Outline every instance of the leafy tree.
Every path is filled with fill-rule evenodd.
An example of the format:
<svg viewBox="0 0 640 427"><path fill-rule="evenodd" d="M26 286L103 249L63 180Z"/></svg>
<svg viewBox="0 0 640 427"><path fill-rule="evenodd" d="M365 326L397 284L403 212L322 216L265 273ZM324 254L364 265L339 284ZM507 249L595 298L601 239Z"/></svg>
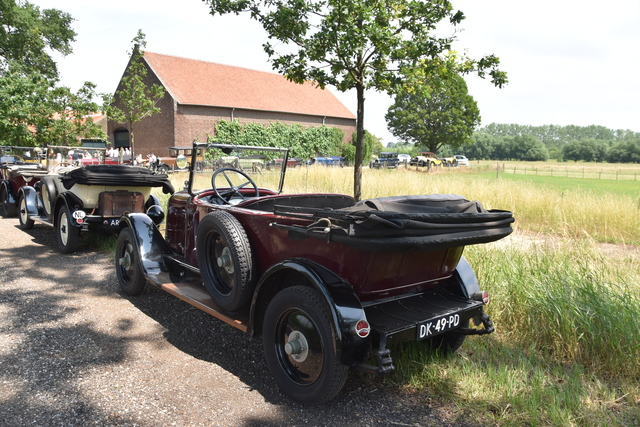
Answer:
<svg viewBox="0 0 640 427"><path fill-rule="evenodd" d="M563 147L563 159L566 160L594 162L605 161L607 153L609 147L607 143L603 141L594 139L583 139L581 140L575 140L568 143Z"/></svg>
<svg viewBox="0 0 640 427"><path fill-rule="evenodd" d="M549 125L537 126L533 126L513 124L499 124L493 123L479 129L479 132L490 134L497 137L512 136L530 135L538 139L544 143L550 151L556 153L551 157L558 157L566 144L572 141L594 140L604 144L608 147L615 143L628 138L635 138L640 137L640 134L629 130L613 130L600 126L593 125L587 126L577 126L573 125L565 126Z"/></svg>
<svg viewBox="0 0 640 427"><path fill-rule="evenodd" d="M47 120L51 113L48 103L48 92L51 88L51 81L39 74L23 74L16 66L0 76L0 140L7 145L35 146L38 142L34 131L39 126L44 125L43 120Z"/></svg>
<svg viewBox="0 0 640 427"><path fill-rule="evenodd" d="M0 0L0 72L4 73L15 64L19 64L22 71L28 74L34 73L43 75L47 78L55 78L58 74L56 64L49 55L49 51L56 51L66 56L72 52L71 43L75 40L76 32L70 27L73 20L69 14L56 9L41 9L27 1L5 0Z"/></svg>
<svg viewBox="0 0 640 427"><path fill-rule="evenodd" d="M50 56L50 51L56 51L64 55L71 53L71 44L75 39L76 34L71 27L72 19L70 15L56 9L42 9L26 1L0 0L0 140L7 143L29 146L45 143L52 127L61 128L68 124L69 113L63 105L61 94L65 89L70 97L72 95L69 89L56 87L58 74L56 64Z"/></svg>
<svg viewBox="0 0 640 427"><path fill-rule="evenodd" d="M24 74L15 67L0 76L0 104L0 141L6 141L13 145L33 146L51 143L70 145L77 143L79 137L90 137L107 138L102 129L87 117L90 113L99 111L100 107L93 99L95 95L95 85L88 82L76 93L72 93L68 87L55 87L55 80L46 78L38 73Z"/></svg>
<svg viewBox="0 0 640 427"><path fill-rule="evenodd" d="M607 161L613 163L640 163L640 137L636 138L628 138L614 146L607 152Z"/></svg>
<svg viewBox="0 0 640 427"><path fill-rule="evenodd" d="M73 145L77 143L79 137L90 138L97 138L106 140L107 136L100 126L93 122L89 114L99 111L101 107L94 99L95 95L95 84L86 82L78 92L74 93L67 87L59 87L52 89L49 93L52 109L56 112L47 120L47 126L40 126L39 138L48 143L54 143L62 145Z"/></svg>
<svg viewBox="0 0 640 427"><path fill-rule="evenodd" d="M130 144L132 159L135 155L134 134L134 124L145 118L161 112L157 104L165 95L165 90L160 84L147 85L146 78L148 71L143 60L143 52L139 49L146 47L145 34L140 29L132 41L133 47L129 64L113 98L105 95L105 102L109 119L119 123L127 123L130 134Z"/></svg>
<svg viewBox="0 0 640 427"><path fill-rule="evenodd" d="M482 132L475 132L473 136L473 143L465 149L465 155L470 158L481 159L493 159L495 150L498 143L498 138L490 134Z"/></svg>
<svg viewBox="0 0 640 427"><path fill-rule="evenodd" d="M515 159L526 161L545 161L549 159L549 152L545 145L538 139L531 135L514 136L512 143L512 152Z"/></svg>
<svg viewBox="0 0 640 427"><path fill-rule="evenodd" d="M501 86L506 83L506 74L498 70L499 59L492 55L476 60L461 58L454 54L445 55L456 36L438 37L433 33L440 21L447 21L454 27L464 19L463 12L455 11L449 1L426 2L417 0L381 0L376 2L358 0L204 0L211 5L211 14L250 12L251 17L261 24L274 44L267 42L263 46L275 69L297 84L311 79L321 86L332 85L341 91L355 89L357 100L357 130L354 175L354 198L360 199L365 130L364 123L365 90L372 89L393 94L398 86L407 82L420 82L443 64L453 70L463 72L476 72L483 78L488 71L495 85ZM276 52L276 45L281 52Z"/></svg>
<svg viewBox="0 0 640 427"><path fill-rule="evenodd" d="M428 82L428 86L421 90L417 90L413 87L400 91L396 96L385 117L392 133L403 141L413 143L420 147L424 147L428 151L437 152L446 144L454 149L470 144L473 131L480 123L480 114L475 100L469 95L466 83L461 76L454 74L449 76L431 78Z"/></svg>

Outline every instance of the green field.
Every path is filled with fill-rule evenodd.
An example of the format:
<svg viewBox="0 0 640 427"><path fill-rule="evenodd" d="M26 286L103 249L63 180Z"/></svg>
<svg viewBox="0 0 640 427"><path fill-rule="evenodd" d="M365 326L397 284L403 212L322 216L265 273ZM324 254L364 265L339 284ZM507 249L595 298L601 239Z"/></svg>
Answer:
<svg viewBox="0 0 640 427"><path fill-rule="evenodd" d="M512 210L516 218L514 235L496 243L467 247L464 252L483 286L493 298L488 310L496 326L496 332L490 336L469 338L458 352L449 356L428 352L423 343L409 343L391 349L397 371L383 379L360 375L360 380L374 387L388 387L407 392L410 398L422 404L446 409L453 422L506 426L640 426L640 258L640 182L573 178L499 173L497 180L495 167L476 165L471 168L440 169L430 173L415 168L392 170L363 170L363 198L405 194L455 193L480 202L487 208ZM352 193L353 169L311 167L288 170L285 193L322 192ZM603 244L617 243L612 254L601 250ZM185 178L176 176L174 184L179 189Z"/></svg>
<svg viewBox="0 0 640 427"><path fill-rule="evenodd" d="M574 191L591 192L595 195L605 195L610 194L628 196L633 198L640 199L640 181L612 180L607 180L591 178L580 178L553 176L529 175L503 173L498 175L498 179L532 184L541 186L543 188L550 188L557 191ZM496 174L492 172L478 173L479 176L484 176L487 180L496 179Z"/></svg>

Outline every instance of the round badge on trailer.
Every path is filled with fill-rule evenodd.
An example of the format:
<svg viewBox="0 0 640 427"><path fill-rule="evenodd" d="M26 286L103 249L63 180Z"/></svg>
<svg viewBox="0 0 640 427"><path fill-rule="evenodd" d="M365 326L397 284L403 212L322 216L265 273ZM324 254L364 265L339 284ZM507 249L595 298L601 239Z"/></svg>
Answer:
<svg viewBox="0 0 640 427"><path fill-rule="evenodd" d="M82 219L86 217L86 213L82 210L77 210L73 212L72 217L77 220L78 219Z"/></svg>

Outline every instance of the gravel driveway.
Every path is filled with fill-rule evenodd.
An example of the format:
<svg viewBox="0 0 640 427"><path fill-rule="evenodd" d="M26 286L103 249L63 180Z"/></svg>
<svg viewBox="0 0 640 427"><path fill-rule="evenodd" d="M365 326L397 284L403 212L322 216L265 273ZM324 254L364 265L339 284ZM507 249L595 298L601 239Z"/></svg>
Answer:
<svg viewBox="0 0 640 427"><path fill-rule="evenodd" d="M326 405L306 407L295 403L280 394L264 362L261 342L163 292L150 287L139 297L127 298L119 291L111 256L86 246L72 256L58 253L52 229L40 224L27 233L18 229L18 219L0 219L0 425L5 426L282 426L370 426L374 425L417 426L453 425L446 421L446 411L429 406L430 396L406 394L400 389L383 388L378 380L366 380L352 373L342 393Z"/></svg>

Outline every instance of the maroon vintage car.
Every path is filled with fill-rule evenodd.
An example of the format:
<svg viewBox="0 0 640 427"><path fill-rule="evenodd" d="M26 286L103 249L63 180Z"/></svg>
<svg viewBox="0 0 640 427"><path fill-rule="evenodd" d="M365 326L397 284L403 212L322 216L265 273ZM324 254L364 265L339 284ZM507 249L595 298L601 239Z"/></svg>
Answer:
<svg viewBox="0 0 640 427"><path fill-rule="evenodd" d="M39 149L34 147L0 146L0 213L4 217L15 217L18 213L18 195L20 188L26 185L34 185L39 181L41 177L47 174L46 167L43 166L43 160L39 153Z"/></svg>
<svg viewBox="0 0 640 427"><path fill-rule="evenodd" d="M493 325L482 309L489 300L462 254L465 245L494 241L511 234L512 213L486 210L479 204L454 195L399 196L357 201L344 194L281 194L288 157L287 149L194 143L191 165L195 165L197 151L203 160L199 169L191 167L185 189L172 195L168 203L165 237L146 214L128 214L119 221L122 228L117 244L115 265L122 290L129 295L139 295L149 282L253 336L262 336L267 365L283 393L302 403L321 403L334 397L341 390L350 367L383 374L394 369L388 345L409 340L428 340L433 346L456 350L467 335L492 333ZM245 171L227 167L215 170L216 158L233 155L241 159L259 152L268 160L283 158L276 168ZM378 366L365 363L372 354Z"/></svg>

